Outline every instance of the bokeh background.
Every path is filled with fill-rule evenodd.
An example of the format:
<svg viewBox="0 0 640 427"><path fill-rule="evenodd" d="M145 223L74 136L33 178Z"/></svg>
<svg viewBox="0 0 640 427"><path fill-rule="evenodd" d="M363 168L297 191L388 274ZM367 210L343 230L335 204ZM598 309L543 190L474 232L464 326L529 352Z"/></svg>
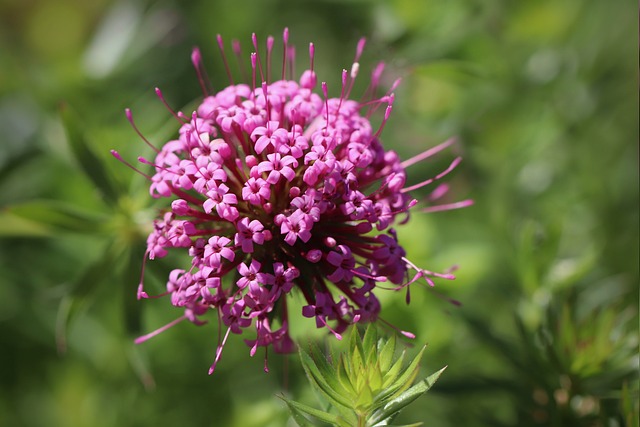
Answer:
<svg viewBox="0 0 640 427"><path fill-rule="evenodd" d="M263 374L261 356L251 359L241 339L232 340L215 375L205 375L214 355L217 331L214 320L200 328L184 323L137 347L132 339L181 315L165 300L134 300L146 231L156 207L147 194L144 180L109 156L112 147L131 160L149 151L124 119L123 108L131 107L139 127L154 142L166 141L178 128L152 90L158 85L172 106L189 112L201 92L189 59L192 46L200 45L215 89L228 84L215 43L215 33L241 40L248 54L251 34L279 36L286 25L298 50L298 71L306 65L306 43L316 43L316 71L336 89L342 68L349 68L358 38L367 35L369 42L362 61L362 89L370 69L380 60L387 62L386 85L401 76L392 118L383 134L385 144L406 158L457 134L459 142L450 152L409 170L414 183L440 171L458 153L465 159L451 177L452 201L472 197L477 202L470 209L417 215L399 233L412 261L436 271L459 265L457 281L438 281L437 294L415 286L410 307L404 304L404 295L383 292L383 317L429 344L423 363L424 374L449 366L435 387L402 415L402 422L424 421L431 426L637 426L638 370L638 3L570 0L510 1L361 0L341 1L224 1L0 0L0 426L292 426L277 393L284 392L300 401L315 402L296 358L270 358L271 374ZM159 288L173 258L151 267L148 280ZM301 339L320 338L309 319L301 319L294 332ZM460 308L449 303L446 297L462 301ZM410 355L418 350L407 343Z"/></svg>

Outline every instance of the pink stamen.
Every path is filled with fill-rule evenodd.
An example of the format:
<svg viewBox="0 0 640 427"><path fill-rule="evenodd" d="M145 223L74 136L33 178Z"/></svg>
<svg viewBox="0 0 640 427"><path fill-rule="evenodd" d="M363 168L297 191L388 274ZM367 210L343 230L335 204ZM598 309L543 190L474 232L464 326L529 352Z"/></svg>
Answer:
<svg viewBox="0 0 640 427"><path fill-rule="evenodd" d="M415 335L413 333L406 331L404 331L400 329L384 319L383 319L379 317L378 319L386 325L395 331L410 339L415 339Z"/></svg>
<svg viewBox="0 0 640 427"><path fill-rule="evenodd" d="M256 84L256 76L257 58L257 54L253 51L250 56L251 61L252 75L252 97L255 96Z"/></svg>
<svg viewBox="0 0 640 427"><path fill-rule="evenodd" d="M447 148L452 145L457 141L457 137L452 137L444 142L433 147L413 157L402 162L401 167L406 168L410 166L428 158Z"/></svg>
<svg viewBox="0 0 640 427"><path fill-rule="evenodd" d="M141 139L152 149L157 153L161 151L149 142L139 130L135 124L132 115L131 111L128 107L127 109L126 107L125 112L127 119Z"/></svg>
<svg viewBox="0 0 640 427"><path fill-rule="evenodd" d="M202 59L201 53L198 47L194 47L192 51L191 57L192 63L194 67L197 74L200 86L204 96L207 96L211 94L211 91L208 86L206 82L209 80L207 76L206 71L203 64Z"/></svg>
<svg viewBox="0 0 640 427"><path fill-rule="evenodd" d="M385 111L385 114L382 122L378 130L375 135L376 138L380 138L379 137L383 130L385 125L389 118L392 110L392 105L393 99L391 99L390 102Z"/></svg>
<svg viewBox="0 0 640 427"><path fill-rule="evenodd" d="M271 56L274 43L274 39L273 36L269 36L268 35L266 45L267 43L267 59L266 57L267 65L267 76L266 81L269 82L271 81Z"/></svg>
<svg viewBox="0 0 640 427"><path fill-rule="evenodd" d="M252 33L252 41L257 58L257 62L260 73L260 75L261 81L265 81L264 75L263 73L263 69L259 53L257 37L255 33Z"/></svg>
<svg viewBox="0 0 640 427"><path fill-rule="evenodd" d="M350 271L355 275L366 278L376 280L374 281L381 282L386 282L388 277L384 276L376 276L368 275L355 269L351 269Z"/></svg>
<svg viewBox="0 0 640 427"><path fill-rule="evenodd" d="M295 57L296 59L295 51L296 53L295 48L294 46L288 46L287 51L288 51L288 55L289 73L290 78L294 78L292 77L295 76Z"/></svg>
<svg viewBox="0 0 640 427"><path fill-rule="evenodd" d="M136 168L128 162L124 160L120 154L115 150L111 150L110 152L112 155L114 157L119 161L131 169L144 177L150 181L153 179L148 175Z"/></svg>
<svg viewBox="0 0 640 427"><path fill-rule="evenodd" d="M248 81L248 76L246 71L245 64L242 57L241 45L239 41L237 39L233 39L232 42L232 49L236 58L236 60L240 69L243 79L243 81Z"/></svg>
<svg viewBox="0 0 640 427"><path fill-rule="evenodd" d="M171 113L181 124L185 124L185 123L178 113L175 112L169 105L166 101L160 89L156 87L155 90L156 94L160 99L161 101L165 106Z"/></svg>
<svg viewBox="0 0 640 427"><path fill-rule="evenodd" d="M460 157L456 157L448 167L442 172L435 177L409 187L404 188L399 191L402 193L406 193L430 184L433 182L438 180L449 174L463 159Z"/></svg>
<svg viewBox="0 0 640 427"><path fill-rule="evenodd" d="M474 200L470 199L465 200L453 203L439 205L423 208L421 211L426 213L443 211L452 210L468 207L474 205Z"/></svg>
<svg viewBox="0 0 640 427"><path fill-rule="evenodd" d="M330 327L326 320L323 317L319 317L319 319L324 325L338 340L342 340L342 338L341 334L340 334Z"/></svg>
<svg viewBox="0 0 640 427"><path fill-rule="evenodd" d="M222 36L218 33L216 37L220 53L222 57L224 66L230 83L232 86L234 83L230 70L224 49L224 45Z"/></svg>
<svg viewBox="0 0 640 427"><path fill-rule="evenodd" d="M313 71L314 71L314 62L315 52L315 48L313 43L309 43L309 48L310 66L310 70Z"/></svg>
<svg viewBox="0 0 640 427"><path fill-rule="evenodd" d="M287 60L288 49L289 31L287 27L283 30L283 54L282 71L282 75L281 77L283 81L285 79L285 75Z"/></svg>
<svg viewBox="0 0 640 427"><path fill-rule="evenodd" d="M142 156L140 156L136 159L141 163L146 164L154 167L161 170L165 171L169 173L176 173L173 171L164 167L158 165L148 160Z"/></svg>
<svg viewBox="0 0 640 427"><path fill-rule="evenodd" d="M215 368L217 364L221 357L224 346L229 335L230 329L231 328L228 328L226 333L221 344L217 347L216 351L216 355L213 363L209 370L208 374L211 375L215 370Z"/></svg>
<svg viewBox="0 0 640 427"><path fill-rule="evenodd" d="M328 98L328 94L327 83L322 81L321 85L323 94L325 100L326 120L326 124L325 129L328 127L329 123L329 115Z"/></svg>
<svg viewBox="0 0 640 427"><path fill-rule="evenodd" d="M137 338L134 340L135 344L140 344L167 330L186 319L186 315L184 315L163 326L150 333Z"/></svg>
<svg viewBox="0 0 640 427"><path fill-rule="evenodd" d="M367 38L363 37L358 41L357 45L356 54L353 62L356 63L358 62L364 50L364 48L366 44L366 39Z"/></svg>
<svg viewBox="0 0 640 427"><path fill-rule="evenodd" d="M271 122L271 109L268 97L268 86L266 81L263 81L262 84L263 96L264 94L267 113L267 120Z"/></svg>

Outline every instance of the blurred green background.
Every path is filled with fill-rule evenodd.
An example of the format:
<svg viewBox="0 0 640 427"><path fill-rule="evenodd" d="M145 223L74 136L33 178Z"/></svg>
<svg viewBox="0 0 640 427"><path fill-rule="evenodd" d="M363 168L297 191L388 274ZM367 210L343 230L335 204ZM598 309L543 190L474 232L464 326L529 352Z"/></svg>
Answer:
<svg viewBox="0 0 640 427"><path fill-rule="evenodd" d="M341 69L350 67L358 38L367 35L369 42L361 63L361 88L378 59L387 62L386 85L401 76L392 118L384 132L384 143L406 158L455 134L460 141L453 151L465 158L450 179L455 200L471 197L477 202L471 209L415 216L399 233L412 261L435 271L460 265L456 282L440 281L436 290L463 303L457 308L425 289L413 288L411 306L404 305L404 295L383 292L383 317L429 344L423 367L425 374L450 365L435 387L402 415L402 421L424 421L430 426L608 426L637 425L638 371L638 38L637 3L569 0L511 1L368 1L222 1L0 0L0 426L292 426L276 393L285 391L299 401L315 402L296 358L270 357L271 374L263 374L261 356L251 359L247 348L237 336L229 345L215 375L205 375L214 355L217 332L214 319L204 327L182 324L138 347L131 340L181 315L167 300L134 300L145 239L143 234L155 212L143 180L108 155L113 147L130 159L149 152L126 121L123 110L130 106L142 131L156 143L169 139L177 127L152 90L158 85L172 106L189 112L201 92L189 59L192 46L200 45L214 89L228 84L215 44L215 33L241 40L248 55L251 33L279 36L286 25L298 50L298 72L306 65L306 43L316 43L316 71L336 89ZM452 157L451 152L408 171L414 183L440 171ZM168 266L180 259L153 266L148 280L160 287ZM293 332L302 339L314 323L301 318ZM101 187L101 175L114 179Z"/></svg>

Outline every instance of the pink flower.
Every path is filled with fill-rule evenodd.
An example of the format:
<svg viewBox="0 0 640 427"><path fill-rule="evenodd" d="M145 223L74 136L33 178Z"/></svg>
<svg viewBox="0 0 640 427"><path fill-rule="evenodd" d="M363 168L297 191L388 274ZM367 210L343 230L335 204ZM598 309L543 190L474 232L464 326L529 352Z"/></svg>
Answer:
<svg viewBox="0 0 640 427"><path fill-rule="evenodd" d="M383 150L380 134L392 111L394 85L384 96L376 97L382 66L375 68L369 88L360 101L348 99L359 69L358 61L364 47L364 39L359 43L351 73L342 72L342 86L331 90L341 96L330 99L326 82L317 91L317 75L313 69L314 47L309 48L311 67L296 81L290 74L292 57L286 30L282 77L275 81L267 81L275 72L258 51L251 54L251 82L231 85L214 94L207 94L192 116L173 112L181 125L177 138L156 149L155 161L140 160L155 167L155 173L149 177L151 196L171 198L170 209L156 220L147 241L147 254L150 259L164 257L172 247L187 251L192 260L190 270L175 269L166 284L173 304L185 309L184 317L136 341L141 342L183 319L201 323L197 318L214 308L227 330L218 347L211 371L215 368L229 333L241 334L253 326L257 337L246 341L254 355L257 347L271 347L278 351L294 351L288 332L290 315L315 318L316 326L329 329L336 337L352 323L377 320L381 307L376 295L384 281L393 283L398 291L421 279L432 285L431 277L454 278L420 269L408 260L391 224L409 220L409 212L417 203L408 193L442 178L456 166L459 159L437 177L406 187L406 167L423 160L452 144L451 140L402 163L395 152ZM286 301L292 292L298 292L307 301L301 313L289 313ZM378 130L373 127L368 118L380 107L384 112ZM199 51L195 49L192 59L205 89ZM460 207L471 203L467 201L442 207ZM431 200L443 196L441 186ZM148 296L140 284L139 297ZM254 34L253 46L259 46ZM425 209L440 210L437 205Z"/></svg>

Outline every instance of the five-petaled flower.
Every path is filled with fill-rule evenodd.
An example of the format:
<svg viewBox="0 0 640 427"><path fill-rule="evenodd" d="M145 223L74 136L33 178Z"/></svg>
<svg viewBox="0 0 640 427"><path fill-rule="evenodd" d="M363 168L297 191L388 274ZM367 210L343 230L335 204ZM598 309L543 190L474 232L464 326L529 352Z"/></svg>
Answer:
<svg viewBox="0 0 640 427"><path fill-rule="evenodd" d="M327 84L322 82L317 94L318 81L314 68L314 44L309 44L310 66L296 82L292 74L293 52L285 29L282 78L273 82L270 61L274 38L267 38L266 63L258 50L257 36L251 37L255 51L251 54L250 82L231 85L214 94L207 93L200 53L196 48L191 56L206 96L191 117L171 111L181 124L178 138L155 149L155 161L139 160L156 168L153 176L149 176L151 196L173 198L169 209L161 214L148 238L147 255L149 259L164 257L170 248L184 248L192 258L190 270L176 269L170 275L166 289L174 306L185 308L185 315L170 324L136 340L141 342L184 319L200 324L199 316L214 308L227 331L221 336L210 373L214 370L230 332L240 335L253 326L257 337L247 340L252 356L258 347L272 347L280 353L295 349L289 334L290 314L287 297L296 290L306 302L301 316L315 319L317 327L325 327L337 337L352 323L379 320L380 304L375 294L381 282L393 282L392 290L402 290L421 278L432 284L431 276L454 278L449 274L437 274L417 267L409 261L391 225L398 218L404 223L417 202L408 193L443 177L458 164L459 159L435 178L407 187L405 168L453 144L450 140L402 163L394 151L385 151L379 136L392 111L395 83L383 96L376 96L384 64L375 67L370 85L361 101L349 99L359 68L358 62L364 47L364 38L358 44L351 71L343 70L339 97L329 98ZM385 108L377 131L369 120L379 107ZM465 200L456 204L427 207L432 210L461 207L471 203ZM138 298L149 297L140 283ZM227 65L222 38L218 37L219 46ZM128 109L126 115L139 134Z"/></svg>

